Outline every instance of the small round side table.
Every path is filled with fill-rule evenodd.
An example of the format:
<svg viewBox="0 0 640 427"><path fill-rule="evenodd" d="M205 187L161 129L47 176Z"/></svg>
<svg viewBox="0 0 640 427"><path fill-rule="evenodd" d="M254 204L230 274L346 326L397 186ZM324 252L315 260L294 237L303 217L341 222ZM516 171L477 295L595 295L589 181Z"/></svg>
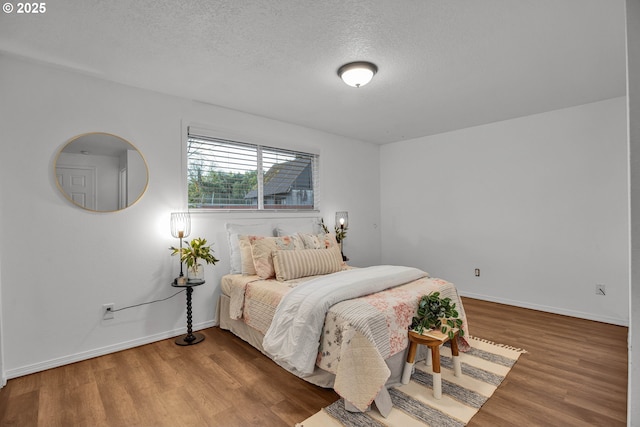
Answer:
<svg viewBox="0 0 640 427"><path fill-rule="evenodd" d="M172 282L171 286L179 288L186 288L187 296L187 334L183 336L176 338L175 343L182 346L194 345L204 340L204 335L200 333L196 333L192 332L192 299L193 287L202 285L206 282L201 279L188 279L185 284L179 284L177 279Z"/></svg>

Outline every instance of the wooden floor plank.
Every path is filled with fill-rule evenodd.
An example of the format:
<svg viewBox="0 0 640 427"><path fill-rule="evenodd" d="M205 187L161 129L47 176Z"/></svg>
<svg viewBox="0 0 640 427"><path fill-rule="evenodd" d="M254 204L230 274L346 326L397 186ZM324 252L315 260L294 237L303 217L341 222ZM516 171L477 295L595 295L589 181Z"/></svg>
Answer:
<svg viewBox="0 0 640 427"><path fill-rule="evenodd" d="M627 328L618 326L478 300L462 298L473 335L526 350L495 394L471 421L468 426L515 425L540 426L591 425L626 426L627 354ZM606 395L607 410L597 405L586 405L578 391L588 391L596 399ZM496 425L496 419L503 420Z"/></svg>
<svg viewBox="0 0 640 427"><path fill-rule="evenodd" d="M0 421L0 426L14 426L18 427L27 426L37 426L38 412L39 391L35 390L29 392L21 393L12 398L10 402L4 401L0 398L0 404L4 407L0 411L2 418Z"/></svg>
<svg viewBox="0 0 640 427"><path fill-rule="evenodd" d="M334 391L312 385L285 371L259 352L227 331L215 327L202 330L206 340L195 346L179 347L170 339L10 380L0 392L0 425L5 426L158 426L293 426L339 398ZM626 426L627 356L627 328L467 298L462 298L472 335L526 350L494 395L470 422L468 426Z"/></svg>

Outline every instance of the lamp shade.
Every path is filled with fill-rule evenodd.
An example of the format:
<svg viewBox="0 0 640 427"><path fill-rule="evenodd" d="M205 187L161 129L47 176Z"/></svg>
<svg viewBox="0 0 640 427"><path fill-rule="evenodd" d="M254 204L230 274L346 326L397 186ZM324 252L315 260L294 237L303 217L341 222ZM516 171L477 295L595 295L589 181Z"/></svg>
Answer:
<svg viewBox="0 0 640 427"><path fill-rule="evenodd" d="M336 212L335 221L337 227L344 226L344 228L348 228L348 212L344 211L340 211L342 212Z"/></svg>
<svg viewBox="0 0 640 427"><path fill-rule="evenodd" d="M338 71L338 74L343 81L348 85L354 87L360 87L369 83L377 71L377 67L374 63L360 61L346 64L340 67Z"/></svg>
<svg viewBox="0 0 640 427"><path fill-rule="evenodd" d="M183 238L189 236L191 229L191 223L190 216L189 212L175 212L171 214L171 233L173 237L178 238Z"/></svg>

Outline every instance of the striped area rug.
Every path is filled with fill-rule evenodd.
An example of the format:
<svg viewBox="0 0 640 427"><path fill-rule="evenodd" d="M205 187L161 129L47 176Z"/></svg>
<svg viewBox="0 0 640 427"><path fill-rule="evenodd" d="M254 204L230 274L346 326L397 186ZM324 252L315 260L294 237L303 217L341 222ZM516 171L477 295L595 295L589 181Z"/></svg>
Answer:
<svg viewBox="0 0 640 427"><path fill-rule="evenodd" d="M453 374L453 365L449 346L441 347L442 399L437 400L433 397L431 367L422 362L417 362L409 384L394 387L389 390L393 404L393 409L387 418L382 417L376 409L363 413L353 413L345 411L342 399L332 404L300 423L296 427L345 427L384 426L390 427L465 426L491 396L524 351L490 343L480 339L471 337L467 339L472 349L460 355L463 376L457 378Z"/></svg>

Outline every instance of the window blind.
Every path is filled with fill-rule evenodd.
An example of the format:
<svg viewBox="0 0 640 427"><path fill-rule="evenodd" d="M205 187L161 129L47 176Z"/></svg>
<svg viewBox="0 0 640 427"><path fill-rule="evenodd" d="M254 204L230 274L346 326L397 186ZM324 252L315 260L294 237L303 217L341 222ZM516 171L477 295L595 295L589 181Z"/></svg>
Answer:
<svg viewBox="0 0 640 427"><path fill-rule="evenodd" d="M218 209L265 209L312 210L317 208L316 197L318 184L317 165L320 156L316 154L265 146L195 134L189 129L187 148L188 194L189 208Z"/></svg>

